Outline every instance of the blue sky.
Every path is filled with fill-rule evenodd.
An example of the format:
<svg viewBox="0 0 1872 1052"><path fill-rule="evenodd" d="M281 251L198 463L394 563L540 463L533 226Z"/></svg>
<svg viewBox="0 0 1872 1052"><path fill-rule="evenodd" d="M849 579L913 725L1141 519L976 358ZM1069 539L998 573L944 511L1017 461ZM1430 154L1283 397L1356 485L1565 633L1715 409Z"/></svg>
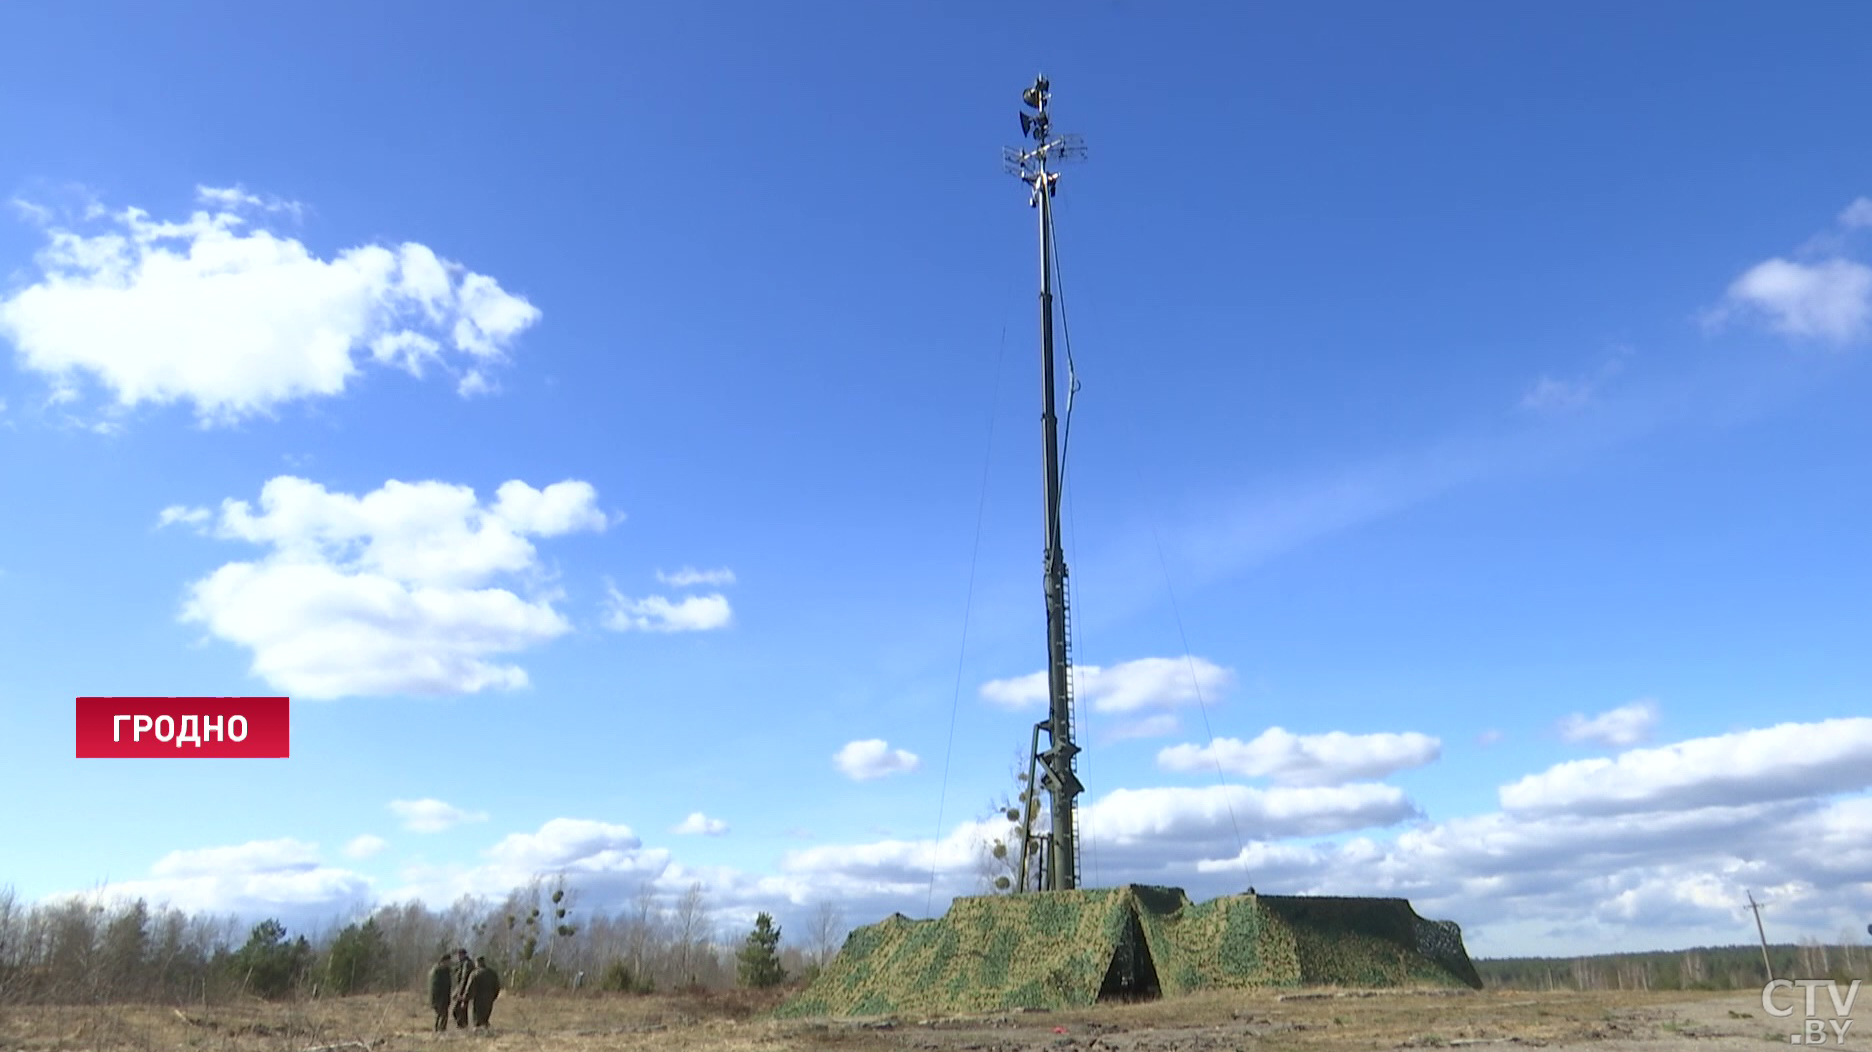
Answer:
<svg viewBox="0 0 1872 1052"><path fill-rule="evenodd" d="M1464 925L1472 953L1577 952L1743 940L1751 888L1779 938L1862 930L1872 888L1866 450L1872 447L1872 145L1856 133L1869 12L1857 5L1570 4L1567 8L1163 5L1107 0L1024 21L1002 5L197 5L158 17L137 4L11 4L0 17L0 493L0 770L33 804L0 815L7 881L29 898L96 888L309 923L384 900L500 893L533 873L567 873L595 904L702 880L725 920L840 898L856 923L973 890L981 820L1037 715L1018 679L1042 668L1034 212L998 162L1033 74L1052 77L1057 125L1091 144L1057 197L1064 303L1079 375L1068 519L1083 716L1088 879L1398 896ZM78 695L293 695L292 760L76 761L72 701Z"/></svg>

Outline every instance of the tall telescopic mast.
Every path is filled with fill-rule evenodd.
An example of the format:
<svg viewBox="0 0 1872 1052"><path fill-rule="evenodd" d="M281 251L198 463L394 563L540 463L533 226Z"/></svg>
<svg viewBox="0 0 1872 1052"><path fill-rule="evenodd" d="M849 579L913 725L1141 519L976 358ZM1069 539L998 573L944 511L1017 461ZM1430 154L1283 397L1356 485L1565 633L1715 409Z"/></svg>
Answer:
<svg viewBox="0 0 1872 1052"><path fill-rule="evenodd" d="M1083 153L1077 136L1052 137L1049 112L1050 84L1042 75L1021 96L1027 109L1019 114L1023 133L1036 144L1030 148L1003 150L1008 169L1030 187L1030 206L1038 209L1041 259L1040 305L1045 489L1044 593L1047 619L1049 717L1036 726L1034 764L1044 769L1039 785L1049 794L1050 835L1046 838L1048 855L1042 862L1040 884L1044 890L1070 890L1078 886L1078 852L1075 826L1076 799L1084 788L1075 774L1075 758L1081 749L1074 743L1065 562L1061 538L1061 502L1062 478L1057 428L1053 344L1053 261L1051 200L1057 188L1058 174L1050 170L1053 164ZM1021 803L1020 888L1026 887L1033 806L1030 796ZM1048 749L1038 752L1039 731L1048 734Z"/></svg>

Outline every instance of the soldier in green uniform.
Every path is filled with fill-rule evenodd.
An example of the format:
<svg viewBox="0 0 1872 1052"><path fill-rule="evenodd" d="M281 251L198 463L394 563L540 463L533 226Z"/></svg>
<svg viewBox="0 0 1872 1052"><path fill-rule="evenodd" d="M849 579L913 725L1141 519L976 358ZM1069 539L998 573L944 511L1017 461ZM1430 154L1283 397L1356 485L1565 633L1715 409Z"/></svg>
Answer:
<svg viewBox="0 0 1872 1052"><path fill-rule="evenodd" d="M453 981L452 1000L453 1017L458 1027L467 1028L469 1020L467 989L469 979L474 969L474 962L469 956L465 948L458 948Z"/></svg>
<svg viewBox="0 0 1872 1052"><path fill-rule="evenodd" d="M429 981L430 1002L435 1014L434 1030L445 1031L448 1027L449 1014L453 999L453 982L452 955L443 953L430 972Z"/></svg>
<svg viewBox="0 0 1872 1052"><path fill-rule="evenodd" d="M467 992L472 1008L473 1026L477 1028L488 1027L492 1006L501 989L499 976L488 964L485 956L476 958L476 967L470 976Z"/></svg>

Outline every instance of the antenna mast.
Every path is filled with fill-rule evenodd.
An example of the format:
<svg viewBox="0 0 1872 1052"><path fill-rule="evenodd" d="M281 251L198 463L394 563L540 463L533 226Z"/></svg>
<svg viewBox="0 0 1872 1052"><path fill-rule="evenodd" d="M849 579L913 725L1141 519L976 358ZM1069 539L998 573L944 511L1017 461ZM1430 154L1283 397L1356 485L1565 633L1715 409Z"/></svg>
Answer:
<svg viewBox="0 0 1872 1052"><path fill-rule="evenodd" d="M1051 199L1056 192L1059 175L1050 170L1053 163L1084 155L1078 136L1052 136L1049 110L1050 83L1043 74L1021 96L1027 109L1019 114L1023 134L1035 143L1030 149L1003 149L1005 167L1030 187L1030 206L1038 209L1041 263L1040 303L1045 489L1044 593L1047 617L1049 715L1035 727L1032 765L1044 768L1039 784L1049 795L1050 830L1041 863L1040 890L1070 890L1077 887L1079 864L1076 828L1076 799L1084 789L1075 772L1075 756L1081 751L1074 741L1071 671L1068 646L1066 576L1060 517L1062 478L1057 429L1053 345L1053 260ZM1022 837L1018 889L1025 892L1029 868L1029 847L1038 843L1032 832L1034 781L1030 777L1021 802ZM1048 749L1039 752L1039 733L1048 736Z"/></svg>

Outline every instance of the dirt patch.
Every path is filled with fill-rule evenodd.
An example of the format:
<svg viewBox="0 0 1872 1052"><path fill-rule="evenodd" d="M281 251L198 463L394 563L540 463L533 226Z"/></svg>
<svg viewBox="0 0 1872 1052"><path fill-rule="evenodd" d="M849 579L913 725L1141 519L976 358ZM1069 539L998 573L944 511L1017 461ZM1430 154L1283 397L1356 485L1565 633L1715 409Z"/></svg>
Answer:
<svg viewBox="0 0 1872 1052"><path fill-rule="evenodd" d="M1249 1049L1273 1052L1390 1052L1394 1050L1543 1049L1549 1052L1695 1052L1761 1051L1771 1042L1786 1047L1799 1022L1766 1016L1756 994L1610 993L1471 991L1213 991L1188 997L1060 1011L1018 1011L957 1018L771 1019L762 1014L778 1003L778 995L745 991L712 994L539 996L504 994L497 1003L490 1032L431 1033L428 1007L415 996L360 997L287 1005L252 1003L226 1006L0 1007L0 1052L75 1052L104 1049L293 1052L316 1048L401 1052L449 1048L484 1050L775 1052L791 1049L851 1052L1172 1052ZM1858 1022L1833 1049L1872 1052Z"/></svg>

